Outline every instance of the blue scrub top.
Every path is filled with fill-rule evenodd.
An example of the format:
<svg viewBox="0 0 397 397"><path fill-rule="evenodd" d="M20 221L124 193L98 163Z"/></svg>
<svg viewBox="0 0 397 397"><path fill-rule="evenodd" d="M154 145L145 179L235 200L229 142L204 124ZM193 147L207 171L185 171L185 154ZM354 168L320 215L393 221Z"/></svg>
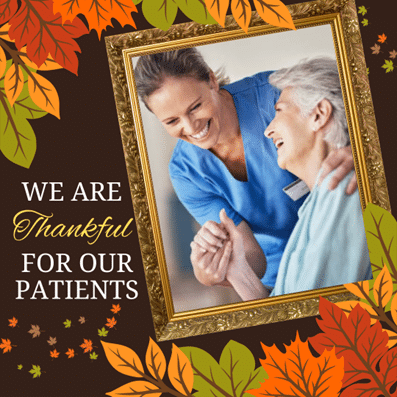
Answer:
<svg viewBox="0 0 397 397"><path fill-rule="evenodd" d="M262 281L264 285L272 289L275 283L280 261L286 244L298 218L297 213L305 197L295 202L281 190L298 178L287 171L280 169L277 163L277 151L272 141L264 137L264 131L275 115L274 106L279 96L279 91L269 84L268 77L273 72L263 72L223 87L233 96L243 140L248 180L244 182L235 179L221 160L208 150L203 149L179 139L174 151L169 166L170 177L177 196L194 218L202 225L210 219L219 223L219 212L223 207L237 226L243 219L249 226L267 258L267 269Z"/></svg>

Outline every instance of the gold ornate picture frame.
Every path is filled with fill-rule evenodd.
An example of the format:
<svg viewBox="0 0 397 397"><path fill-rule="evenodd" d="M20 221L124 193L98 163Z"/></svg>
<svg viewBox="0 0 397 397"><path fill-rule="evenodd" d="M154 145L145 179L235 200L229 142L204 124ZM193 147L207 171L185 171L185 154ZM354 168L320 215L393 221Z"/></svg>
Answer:
<svg viewBox="0 0 397 397"><path fill-rule="evenodd" d="M174 308L162 237L163 231L160 227L139 103L134 86L132 58L145 54L227 41L280 33L287 30L269 26L258 16L253 14L248 34L244 33L232 19L228 17L224 29L218 25L201 25L194 22L172 26L167 32L155 29L125 34L106 38L106 43L130 187L156 336L159 341L205 334L316 315L318 314L318 295L325 296L333 302L348 300L354 297L342 286L333 287L255 301L234 303L225 305L178 312ZM297 29L328 25L331 29L343 90L352 148L357 173L360 196L363 208L370 202L390 210L387 188L361 39L355 3L351 0L322 0L288 6Z"/></svg>

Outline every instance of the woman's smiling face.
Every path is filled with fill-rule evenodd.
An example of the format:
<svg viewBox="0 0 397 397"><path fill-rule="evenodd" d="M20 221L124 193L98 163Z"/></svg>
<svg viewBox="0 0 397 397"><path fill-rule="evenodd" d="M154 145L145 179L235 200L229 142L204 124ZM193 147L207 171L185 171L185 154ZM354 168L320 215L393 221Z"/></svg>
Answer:
<svg viewBox="0 0 397 397"><path fill-rule="evenodd" d="M146 102L149 107L162 123L169 135L189 142L204 149L211 149L218 143L221 130L221 97L219 91L219 86L214 75L212 74L209 82L202 81L192 77L166 77L161 87L150 95Z"/></svg>

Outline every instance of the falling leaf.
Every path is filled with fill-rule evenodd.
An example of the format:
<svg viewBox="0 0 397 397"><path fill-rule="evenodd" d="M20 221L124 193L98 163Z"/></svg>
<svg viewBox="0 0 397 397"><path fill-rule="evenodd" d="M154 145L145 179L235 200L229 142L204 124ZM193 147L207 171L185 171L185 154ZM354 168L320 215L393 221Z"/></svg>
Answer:
<svg viewBox="0 0 397 397"><path fill-rule="evenodd" d="M22 370L23 366L22 364L18 365L17 368L18 370Z"/></svg>
<svg viewBox="0 0 397 397"><path fill-rule="evenodd" d="M81 316L80 317L78 321L81 323L79 324L84 324L86 321L85 317Z"/></svg>
<svg viewBox="0 0 397 397"><path fill-rule="evenodd" d="M68 351L64 353L68 356L68 359L73 358L75 355L74 349L68 348Z"/></svg>
<svg viewBox="0 0 397 397"><path fill-rule="evenodd" d="M40 377L41 375L41 369L39 365L32 365L32 369L28 372L32 374L33 374L33 378Z"/></svg>
<svg viewBox="0 0 397 397"><path fill-rule="evenodd" d="M55 14L58 12L62 15L63 22L68 21L74 21L77 14L82 14L86 17L90 30L96 30L100 41L102 31L105 30L109 26L113 27L111 20L113 18L119 22L121 26L130 25L136 28L136 26L131 14L133 12L137 12L137 8L132 0L118 0L114 1L98 0L70 1L66 2L63 0L53 0L54 6L53 10Z"/></svg>
<svg viewBox="0 0 397 397"><path fill-rule="evenodd" d="M367 76L368 74L369 76L370 71L368 66L366 69Z"/></svg>
<svg viewBox="0 0 397 397"><path fill-rule="evenodd" d="M263 20L271 25L281 27L285 27L291 29L296 29L294 24L290 13L287 8L282 1L278 0L253 0L257 11Z"/></svg>
<svg viewBox="0 0 397 397"><path fill-rule="evenodd" d="M48 338L47 343L51 346L55 345L57 342L56 337L49 337L49 340Z"/></svg>
<svg viewBox="0 0 397 397"><path fill-rule="evenodd" d="M70 328L71 326L71 320L67 319L65 320L67 321L63 322L63 323L65 327L66 328Z"/></svg>
<svg viewBox="0 0 397 397"><path fill-rule="evenodd" d="M395 50L389 52L390 56L390 58L395 59L397 56L397 51Z"/></svg>
<svg viewBox="0 0 397 397"><path fill-rule="evenodd" d="M193 370L191 365L186 355L174 344L172 346L172 352L168 368L168 376L170 381L176 390L180 392L181 394L186 395L190 394L193 388L194 379Z"/></svg>
<svg viewBox="0 0 397 397"><path fill-rule="evenodd" d="M381 49L380 45L379 45L375 43L373 47L371 47L371 50L373 50L372 54L378 55L380 52L380 47Z"/></svg>
<svg viewBox="0 0 397 397"><path fill-rule="evenodd" d="M358 10L358 13L363 15L364 16L367 12L367 10L365 6L360 6Z"/></svg>
<svg viewBox="0 0 397 397"><path fill-rule="evenodd" d="M145 357L146 361L146 365L151 375L156 379L163 379L166 371L166 360L164 355L162 351L156 343L149 337L149 342Z"/></svg>
<svg viewBox="0 0 397 397"><path fill-rule="evenodd" d="M131 349L125 346L117 344L101 341L103 347L106 355L107 359L114 369L123 374L128 376L135 377L143 377L144 373L143 365L137 354Z"/></svg>
<svg viewBox="0 0 397 397"><path fill-rule="evenodd" d="M383 67L381 68L384 68L386 72L387 73L392 72L394 70L394 66L393 61L389 60L385 60L385 64L381 66Z"/></svg>
<svg viewBox="0 0 397 397"><path fill-rule="evenodd" d="M105 337L107 336L109 331L107 330L103 327L101 328L103 329L98 329L98 335L101 337Z"/></svg>
<svg viewBox="0 0 397 397"><path fill-rule="evenodd" d="M151 397L157 397L161 396L162 392L157 386L149 382L145 381L134 381L126 384L110 392L106 393L108 395L112 397L116 397L125 395L129 395L133 396L142 397L147 395Z"/></svg>
<svg viewBox="0 0 397 397"><path fill-rule="evenodd" d="M14 316L12 319L8 319L9 323L10 322L9 326L15 328L18 322L18 321Z"/></svg>
<svg viewBox="0 0 397 397"><path fill-rule="evenodd" d="M111 309L110 310L115 314L117 314L121 309L120 305L118 303L117 305L113 304Z"/></svg>
<svg viewBox="0 0 397 397"><path fill-rule="evenodd" d="M18 6L18 2L15 0L0 0L0 25L10 20L9 19L17 12Z"/></svg>
<svg viewBox="0 0 397 397"><path fill-rule="evenodd" d="M364 27L367 26L368 26L369 21L367 20L369 19L364 18L361 22Z"/></svg>
<svg viewBox="0 0 397 397"><path fill-rule="evenodd" d="M79 346L83 349L84 349L84 351L83 353L91 352L93 350L92 341L90 340L84 339L84 343Z"/></svg>
<svg viewBox="0 0 397 397"><path fill-rule="evenodd" d="M113 328L116 325L117 321L113 316L111 319L107 318L107 322L108 321L105 325L106 326L109 328Z"/></svg>
<svg viewBox="0 0 397 397"><path fill-rule="evenodd" d="M385 307L390 300L392 296L393 290L393 282L390 273L388 269L385 265L379 275L376 277L373 288L373 293L376 304L380 307Z"/></svg>
<svg viewBox="0 0 397 397"><path fill-rule="evenodd" d="M61 352L59 352L55 349L52 351L50 351L50 356L53 358L58 358L58 357L60 353Z"/></svg>
<svg viewBox="0 0 397 397"><path fill-rule="evenodd" d="M0 349L3 349L3 354L12 350L12 347L10 339L1 339Z"/></svg>
<svg viewBox="0 0 397 397"><path fill-rule="evenodd" d="M39 326L37 325L31 325L31 329L27 332L31 334L32 334L32 338L35 338L40 336L41 335L41 331Z"/></svg>
<svg viewBox="0 0 397 397"><path fill-rule="evenodd" d="M247 33L248 31L248 27L251 20L252 11L251 6L248 0L231 0L231 6L232 14L234 18L240 27Z"/></svg>
<svg viewBox="0 0 397 397"><path fill-rule="evenodd" d="M12 108L22 91L24 84L22 69L19 65L12 64L6 73L4 83L5 93L9 102Z"/></svg>
<svg viewBox="0 0 397 397"><path fill-rule="evenodd" d="M97 356L96 352L92 352L89 357L90 357L91 360L96 360L98 358L98 354Z"/></svg>
<svg viewBox="0 0 397 397"><path fill-rule="evenodd" d="M382 35L378 35L378 42L383 43L386 41L387 37L384 33Z"/></svg>
<svg viewBox="0 0 397 397"><path fill-rule="evenodd" d="M229 5L230 0L205 0L205 3L208 10L212 17L223 27L225 26L225 21L226 15Z"/></svg>
<svg viewBox="0 0 397 397"><path fill-rule="evenodd" d="M9 30L9 35L11 39L15 39L15 44L18 50L26 45L28 58L39 67L44 63L50 54L57 63L66 69L77 74L78 62L76 52L80 52L80 48L74 39L88 33L88 30L81 19L75 18L72 22L66 21L62 24L62 19L60 14L53 15L53 0L42 0L40 1L22 1L21 6L16 14L11 18L9 22L11 26Z"/></svg>
<svg viewBox="0 0 397 397"><path fill-rule="evenodd" d="M29 93L34 103L42 109L49 113L55 115L58 119L60 118L59 109L59 97L57 92L55 88L52 83L42 76L32 71L28 78L28 83Z"/></svg>

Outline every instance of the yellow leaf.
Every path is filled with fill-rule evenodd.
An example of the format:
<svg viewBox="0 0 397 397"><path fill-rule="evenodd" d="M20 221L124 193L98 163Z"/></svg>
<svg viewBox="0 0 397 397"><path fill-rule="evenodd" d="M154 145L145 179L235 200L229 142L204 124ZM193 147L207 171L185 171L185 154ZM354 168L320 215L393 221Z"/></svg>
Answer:
<svg viewBox="0 0 397 397"><path fill-rule="evenodd" d="M11 42L15 42L15 40L10 38L8 34L9 28L10 30L10 25L11 24L7 23L1 27L0 30L1 33L7 32L6 34L1 34L0 37L3 40Z"/></svg>
<svg viewBox="0 0 397 397"><path fill-rule="evenodd" d="M236 21L243 30L247 33L249 24L250 23L252 11L251 6L248 0L232 0L231 5L231 7L232 13Z"/></svg>
<svg viewBox="0 0 397 397"><path fill-rule="evenodd" d="M52 114L58 118L60 118L59 109L59 97L57 92L54 86L45 78L37 73L31 72L33 79L30 75L28 78L28 87L30 96L34 103L39 107L47 112ZM34 82L33 77L35 80Z"/></svg>
<svg viewBox="0 0 397 397"><path fill-rule="evenodd" d="M344 284L344 287L355 295L362 299L367 300L367 297L363 294L361 290L362 288L369 297L370 285L368 280L365 281L357 282L348 284Z"/></svg>
<svg viewBox="0 0 397 397"><path fill-rule="evenodd" d="M291 15L287 8L282 1L278 0L254 0L255 7L258 13L264 21L274 26L283 27L296 30L294 23L293 23Z"/></svg>
<svg viewBox="0 0 397 397"><path fill-rule="evenodd" d="M168 376L170 381L174 387L179 392L184 395L188 395L192 391L194 379L193 370L189 361L185 354L174 344L172 346L172 352L168 368Z"/></svg>
<svg viewBox="0 0 397 397"><path fill-rule="evenodd" d="M125 346L117 344L101 341L103 347L107 358L110 364L119 372L126 375L133 377L142 377L144 373L143 365L137 354L131 349Z"/></svg>
<svg viewBox="0 0 397 397"><path fill-rule="evenodd" d="M353 308L357 305L361 306L361 307L369 313L371 317L371 325L375 323L377 320L373 317L377 317L377 313L376 312L370 305L360 301L347 301L343 302L339 302L335 304L342 309L345 314L349 315Z"/></svg>
<svg viewBox="0 0 397 397"><path fill-rule="evenodd" d="M374 283L373 289L373 293L376 304L380 307L385 307L390 300L392 296L393 290L393 282L389 271L386 265L385 265L382 270L377 277Z"/></svg>
<svg viewBox="0 0 397 397"><path fill-rule="evenodd" d="M25 54L25 56L21 56L25 64L29 67L36 70L44 71L48 71L62 69L63 67L53 60L52 56L49 53L48 57L40 67L39 67L33 62L29 59L26 53L26 46L19 51Z"/></svg>
<svg viewBox="0 0 397 397"><path fill-rule="evenodd" d="M392 318L395 324L397 325L397 295L396 293L392 301L391 306L391 312Z"/></svg>
<svg viewBox="0 0 397 397"><path fill-rule="evenodd" d="M135 381L126 384L117 389L113 390L113 391L106 394L112 397L116 397L124 395L129 395L139 397L150 395L150 397L159 397L162 393L158 387L149 382L145 381ZM156 393L156 390L160 391Z"/></svg>
<svg viewBox="0 0 397 397"><path fill-rule="evenodd" d="M164 355L162 351L156 343L150 338L149 343L146 354L146 365L151 375L156 379L163 379L166 369L166 360Z"/></svg>
<svg viewBox="0 0 397 397"><path fill-rule="evenodd" d="M211 16L223 27L225 26L225 19L229 4L229 0L205 0L205 3L208 10Z"/></svg>
<svg viewBox="0 0 397 397"><path fill-rule="evenodd" d="M5 75L4 86L5 92L11 106L12 107L19 96L23 88L24 83L23 78L22 68L18 65L18 69L13 63L8 70Z"/></svg>
<svg viewBox="0 0 397 397"><path fill-rule="evenodd" d="M6 56L4 50L0 46L0 78L2 77L6 69L6 61L7 63Z"/></svg>
<svg viewBox="0 0 397 397"><path fill-rule="evenodd" d="M386 329L383 329L383 331L387 332L388 336L389 336L389 340L387 345L389 349L393 347L393 346L397 344L397 333L394 332Z"/></svg>

